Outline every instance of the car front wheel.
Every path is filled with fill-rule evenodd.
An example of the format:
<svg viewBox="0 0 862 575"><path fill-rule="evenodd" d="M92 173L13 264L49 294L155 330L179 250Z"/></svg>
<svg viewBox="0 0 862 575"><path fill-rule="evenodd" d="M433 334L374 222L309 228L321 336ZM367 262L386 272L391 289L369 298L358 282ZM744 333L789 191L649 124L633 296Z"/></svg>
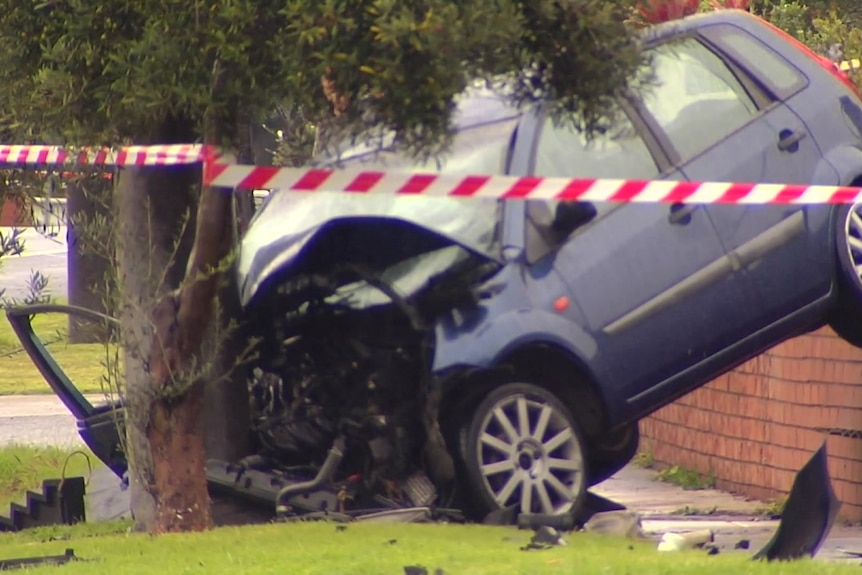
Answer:
<svg viewBox="0 0 862 575"><path fill-rule="evenodd" d="M588 477L583 436L571 413L557 397L544 388L529 383L508 383L492 390L474 411L461 440L461 455L466 474L466 481L476 513L480 515L497 509L516 506L520 513L558 514L577 511L585 498Z"/></svg>

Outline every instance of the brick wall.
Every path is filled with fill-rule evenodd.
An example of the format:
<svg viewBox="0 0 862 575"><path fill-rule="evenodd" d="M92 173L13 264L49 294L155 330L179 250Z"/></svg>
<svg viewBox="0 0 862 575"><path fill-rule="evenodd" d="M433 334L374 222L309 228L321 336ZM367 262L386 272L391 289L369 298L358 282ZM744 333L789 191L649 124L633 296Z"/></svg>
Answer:
<svg viewBox="0 0 862 575"><path fill-rule="evenodd" d="M770 500L787 494L796 473L826 438L828 442L830 472L837 495L843 503L842 518L855 521L862 521L862 440L825 434L817 429L834 428L862 431L862 351L842 341L828 328L786 342L704 387L686 396L642 422L643 444L660 463L680 465L706 474L714 473L719 488L763 500Z"/></svg>
<svg viewBox="0 0 862 575"><path fill-rule="evenodd" d="M31 224L26 210L22 210L22 206L16 201L11 199L7 199L0 204L0 227L7 227L27 225Z"/></svg>

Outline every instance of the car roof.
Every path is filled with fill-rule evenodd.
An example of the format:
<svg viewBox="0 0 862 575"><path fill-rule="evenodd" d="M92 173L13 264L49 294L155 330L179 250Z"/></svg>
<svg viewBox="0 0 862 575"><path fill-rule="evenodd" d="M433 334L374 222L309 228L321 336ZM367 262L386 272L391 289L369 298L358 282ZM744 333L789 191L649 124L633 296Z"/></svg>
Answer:
<svg viewBox="0 0 862 575"><path fill-rule="evenodd" d="M457 97L452 119L454 132L458 133L472 128L504 121L518 116L523 112L506 96L505 91L499 88L477 84L470 87ZM336 143L331 149L325 149L316 161L323 164L350 162L370 154L391 149L391 133L382 139L373 138L367 141L362 139Z"/></svg>
<svg viewBox="0 0 862 575"><path fill-rule="evenodd" d="M457 99L453 117L453 126L456 132L506 120L524 113L506 95L504 86L489 86L482 82L477 82L462 93ZM683 36L689 35L706 26L718 24L739 24L750 23L759 19L746 11L735 9L721 9L697 14L683 18L649 26L643 32L642 39L646 48ZM374 143L368 142L355 142L340 150L333 153L324 153L320 159L326 162L348 162L371 153L387 149L389 145L378 142Z"/></svg>

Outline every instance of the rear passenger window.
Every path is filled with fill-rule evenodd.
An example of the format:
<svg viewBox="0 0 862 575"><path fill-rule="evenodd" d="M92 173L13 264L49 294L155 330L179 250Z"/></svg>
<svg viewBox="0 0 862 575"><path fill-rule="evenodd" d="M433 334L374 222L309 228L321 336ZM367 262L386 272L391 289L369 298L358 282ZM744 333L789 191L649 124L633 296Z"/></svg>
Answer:
<svg viewBox="0 0 862 575"><path fill-rule="evenodd" d="M644 95L644 105L680 156L683 162L697 156L751 121L758 112L756 104L728 66L714 53L694 38L661 45L652 50L655 78L655 85L648 87Z"/></svg>
<svg viewBox="0 0 862 575"><path fill-rule="evenodd" d="M702 32L707 39L718 46L729 55L752 75L763 83L768 90L776 97L780 99L787 99L805 86L808 81L799 71L776 52L756 38L734 26L726 25L706 27Z"/></svg>

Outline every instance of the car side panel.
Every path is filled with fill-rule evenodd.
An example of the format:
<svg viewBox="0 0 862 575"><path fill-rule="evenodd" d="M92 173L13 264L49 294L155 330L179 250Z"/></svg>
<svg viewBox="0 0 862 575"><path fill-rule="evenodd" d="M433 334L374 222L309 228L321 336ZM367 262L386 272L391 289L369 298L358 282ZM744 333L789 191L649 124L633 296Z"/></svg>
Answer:
<svg viewBox="0 0 862 575"><path fill-rule="evenodd" d="M849 185L856 181L857 185L862 179L862 144L848 144L834 148L827 153L826 159L834 168L838 174L839 181L840 185Z"/></svg>
<svg viewBox="0 0 862 575"><path fill-rule="evenodd" d="M511 352L521 347L535 343L551 344L568 352L576 363L589 367L587 373L572 373L572 382L585 376L592 381L608 382L611 374L595 372L592 368L596 366L595 357L598 351L596 342L581 326L585 322L582 312L573 301L565 300L568 305L560 306L560 298L568 298L568 287L550 266L526 268L514 261L483 286L483 291L492 294L475 309L452 312L440 318L435 327L435 346L432 367L434 374L462 368L490 368L495 366ZM623 405L610 386L600 386L600 394L605 405L611 406L611 411Z"/></svg>

